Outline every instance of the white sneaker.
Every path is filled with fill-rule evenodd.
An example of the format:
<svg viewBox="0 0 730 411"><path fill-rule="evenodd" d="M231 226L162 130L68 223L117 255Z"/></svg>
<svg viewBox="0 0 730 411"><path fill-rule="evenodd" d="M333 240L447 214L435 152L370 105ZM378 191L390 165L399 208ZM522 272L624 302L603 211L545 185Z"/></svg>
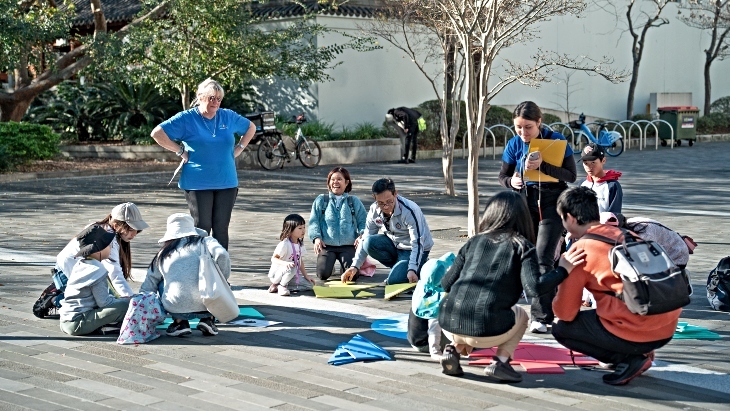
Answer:
<svg viewBox="0 0 730 411"><path fill-rule="evenodd" d="M538 321L532 321L530 327L530 332L542 334L547 333L547 326L544 324Z"/></svg>
<svg viewBox="0 0 730 411"><path fill-rule="evenodd" d="M283 286L284 285L279 285L277 291L279 296L290 296L290 292L287 287Z"/></svg>

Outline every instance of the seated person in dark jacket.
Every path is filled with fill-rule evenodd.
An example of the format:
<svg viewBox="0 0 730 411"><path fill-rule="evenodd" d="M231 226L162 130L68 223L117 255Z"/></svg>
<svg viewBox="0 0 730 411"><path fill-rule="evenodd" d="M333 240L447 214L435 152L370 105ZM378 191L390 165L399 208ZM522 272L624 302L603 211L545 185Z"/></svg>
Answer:
<svg viewBox="0 0 730 411"><path fill-rule="evenodd" d="M452 343L445 348L441 363L444 374L457 376L464 374L460 365L460 354L469 354L473 348L486 348L497 347L496 356L484 372L487 376L506 382L520 382L523 378L509 364L516 348L527 328L529 317L523 309L516 305L524 289L528 297L537 297L555 288L584 257L581 249L560 257L559 267L542 275L533 242L535 238L526 201L518 192L501 192L488 201L480 226L480 233L469 239L459 252L454 264L442 279L442 288L448 293L440 305L438 320L444 334Z"/></svg>

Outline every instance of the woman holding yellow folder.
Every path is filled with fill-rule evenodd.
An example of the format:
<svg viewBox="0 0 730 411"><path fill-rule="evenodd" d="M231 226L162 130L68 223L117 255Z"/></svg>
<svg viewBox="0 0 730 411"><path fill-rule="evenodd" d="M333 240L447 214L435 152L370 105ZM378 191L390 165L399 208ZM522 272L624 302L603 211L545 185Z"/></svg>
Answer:
<svg viewBox="0 0 730 411"><path fill-rule="evenodd" d="M526 101L519 104L513 112L513 121L517 135L508 142L503 153L499 180L501 185L525 193L534 228L537 235L536 248L541 274L548 272L554 268L557 251L563 231L562 222L556 210L557 197L567 188L567 183L573 183L576 179L576 166L570 145L566 144L562 164L554 165L544 161L541 153L529 153L530 142L534 139L553 140L566 140L563 135L542 125L542 114L540 109L534 102ZM552 309L553 292L532 299L530 331L534 333L546 333L548 324L552 323L554 316ZM526 181L524 175L527 170L536 170L559 181L555 182Z"/></svg>

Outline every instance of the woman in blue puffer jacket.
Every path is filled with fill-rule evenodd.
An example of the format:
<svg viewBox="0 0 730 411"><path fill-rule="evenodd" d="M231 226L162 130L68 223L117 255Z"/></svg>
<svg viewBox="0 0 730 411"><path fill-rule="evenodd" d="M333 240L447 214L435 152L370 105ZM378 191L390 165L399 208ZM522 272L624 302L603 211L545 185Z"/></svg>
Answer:
<svg viewBox="0 0 730 411"><path fill-rule="evenodd" d="M314 201L310 215L308 232L310 240L314 242L314 251L317 255L317 264L316 275L323 281L328 279L333 273L335 262L339 261L343 272L351 265L359 239L363 232L367 215L367 211L359 198L349 195L352 188L352 184L349 171L342 167L335 167L329 173L327 179L328 194L319 195Z"/></svg>

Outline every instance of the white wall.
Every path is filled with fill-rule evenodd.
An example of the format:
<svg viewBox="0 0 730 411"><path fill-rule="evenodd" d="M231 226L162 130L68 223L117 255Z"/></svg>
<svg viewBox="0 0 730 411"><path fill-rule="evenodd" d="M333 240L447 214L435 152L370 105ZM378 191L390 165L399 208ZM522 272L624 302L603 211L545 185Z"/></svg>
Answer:
<svg viewBox="0 0 730 411"><path fill-rule="evenodd" d="M649 30L647 44L641 66L635 97L634 113L645 113L651 92L692 92L692 104L702 109L704 98L703 74L704 56L702 50L709 45L709 37L705 32L689 27L677 19L678 10L675 4L669 4L662 14L670 20L670 24ZM605 55L615 58L614 68L631 70L631 36L622 32L613 15L592 6L581 19L571 16L558 18L540 25L540 38L528 46L520 46L504 50L501 56L525 61L525 56L533 54L537 48L575 55L586 55L598 58ZM580 73L570 78L575 89L580 89L571 96L571 104L576 112L581 112L602 118L625 119L628 90L628 81L614 85L602 78ZM554 82L537 89L517 84L509 86L490 102L497 105L516 104L525 100L532 100L542 107L559 109L558 102L564 105L564 84ZM714 61L712 68L712 101L730 94L730 76L726 75L730 67L730 61Z"/></svg>
<svg viewBox="0 0 730 411"><path fill-rule="evenodd" d="M365 122L369 122L379 126L383 123L386 111L390 108L401 106L414 107L427 100L434 100L436 96L430 84L416 66L406 55L385 41L379 39L378 43L382 49L365 52L346 50L339 58L343 63L328 72L335 80L318 84L319 120L347 126ZM361 35L356 25L363 24L365 20L330 16L317 18L319 23L335 30L342 31L355 36ZM348 40L337 33L318 40L318 45L323 46ZM434 70L438 71L439 67L433 66Z"/></svg>

